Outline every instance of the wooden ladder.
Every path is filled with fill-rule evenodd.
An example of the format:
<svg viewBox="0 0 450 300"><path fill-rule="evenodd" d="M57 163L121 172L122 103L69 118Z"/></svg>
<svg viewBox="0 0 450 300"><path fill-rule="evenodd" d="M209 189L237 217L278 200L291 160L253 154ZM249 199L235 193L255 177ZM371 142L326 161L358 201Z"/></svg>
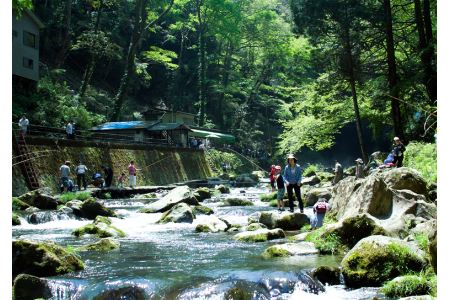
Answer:
<svg viewBox="0 0 450 300"><path fill-rule="evenodd" d="M173 141L167 130L163 130L162 133L163 137L165 137L170 145L174 144L173 143Z"/></svg>
<svg viewBox="0 0 450 300"><path fill-rule="evenodd" d="M19 133L18 136L13 133L15 144L16 152L20 158L20 163L19 165L23 174L25 178L26 183L29 190L35 190L40 188L38 180L38 176L35 168L33 164L34 155L30 152L23 135Z"/></svg>

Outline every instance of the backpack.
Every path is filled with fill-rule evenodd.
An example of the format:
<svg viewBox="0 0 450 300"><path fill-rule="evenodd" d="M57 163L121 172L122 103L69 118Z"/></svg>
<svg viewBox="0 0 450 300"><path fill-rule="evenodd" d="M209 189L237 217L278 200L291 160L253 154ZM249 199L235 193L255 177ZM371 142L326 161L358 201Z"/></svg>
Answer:
<svg viewBox="0 0 450 300"><path fill-rule="evenodd" d="M327 204L324 202L319 202L316 207L317 214L318 213L325 213L327 210Z"/></svg>

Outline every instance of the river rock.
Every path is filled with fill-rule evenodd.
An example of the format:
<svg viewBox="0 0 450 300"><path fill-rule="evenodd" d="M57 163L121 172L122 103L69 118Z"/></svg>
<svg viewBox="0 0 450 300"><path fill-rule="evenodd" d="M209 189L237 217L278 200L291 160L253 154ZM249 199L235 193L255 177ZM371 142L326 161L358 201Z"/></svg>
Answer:
<svg viewBox="0 0 450 300"><path fill-rule="evenodd" d="M150 193L142 194L137 195L132 198L136 199L154 199L158 198L156 194L157 193L151 192Z"/></svg>
<svg viewBox="0 0 450 300"><path fill-rule="evenodd" d="M248 219L248 224L255 223L259 223L260 215L261 217L261 212L255 212L251 214L250 214L247 219Z"/></svg>
<svg viewBox="0 0 450 300"><path fill-rule="evenodd" d="M250 174L242 174L236 177L236 186L239 187L249 187L254 186L258 183L259 179L258 176L257 176Z"/></svg>
<svg viewBox="0 0 450 300"><path fill-rule="evenodd" d="M30 207L30 205L20 200L16 197L12 197L12 210L14 211L21 210L25 210Z"/></svg>
<svg viewBox="0 0 450 300"><path fill-rule="evenodd" d="M265 225L270 229L276 228L280 228L284 230L297 230L301 229L305 225L311 224L307 215L302 213L294 213L286 212L280 213L273 211L267 211L265 212L261 212L259 222Z"/></svg>
<svg viewBox="0 0 450 300"><path fill-rule="evenodd" d="M99 202L94 198L91 197L82 202L81 209L82 213L84 217L88 219L93 220L98 216L104 216L115 217L116 215L111 209L107 208Z"/></svg>
<svg viewBox="0 0 450 300"><path fill-rule="evenodd" d="M336 267L326 266L319 266L310 273L312 277L317 279L318 280L323 284L335 285L339 285L340 283L340 276L341 272L340 268Z"/></svg>
<svg viewBox="0 0 450 300"><path fill-rule="evenodd" d="M19 274L15 279L13 285L14 300L44 299L48 299L52 298L52 292L46 279L42 279L38 277L27 274Z"/></svg>
<svg viewBox="0 0 450 300"><path fill-rule="evenodd" d="M168 211L174 206L180 203L184 203L190 205L199 205L198 201L189 187L185 185L186 186L179 186L173 189L161 199L140 210L139 212L147 213L164 212Z"/></svg>
<svg viewBox="0 0 450 300"><path fill-rule="evenodd" d="M330 189L326 188L313 188L306 193L304 197L306 201L306 206L312 206L316 203L319 198L323 198L327 200L327 201L330 200L330 199L332 195Z"/></svg>
<svg viewBox="0 0 450 300"><path fill-rule="evenodd" d="M282 238L286 237L285 236L285 234L283 230L279 228L277 228L272 230L266 229L262 229L254 231L248 231L239 233L234 236L234 239L244 242L264 242L270 240Z"/></svg>
<svg viewBox="0 0 450 300"><path fill-rule="evenodd" d="M79 216L77 217L82 217L83 215L82 209L83 201L79 200L73 200L69 201L64 205L72 209L74 215Z"/></svg>
<svg viewBox="0 0 450 300"><path fill-rule="evenodd" d="M214 214L214 210L206 206L200 205L198 205L193 207L193 213L196 215L209 215Z"/></svg>
<svg viewBox="0 0 450 300"><path fill-rule="evenodd" d="M331 182L334 178L335 177L334 173L329 172L325 172L321 171L322 172L316 172L317 177L318 176L322 183L325 182Z"/></svg>
<svg viewBox="0 0 450 300"><path fill-rule="evenodd" d="M136 285L129 286L125 286L114 289L108 289L103 291L99 294L94 297L93 300L104 300L119 299L142 300L150 299L151 294L150 296L145 289Z"/></svg>
<svg viewBox="0 0 450 300"><path fill-rule="evenodd" d="M254 204L253 202L247 199L243 198L228 198L224 199L222 206L253 206Z"/></svg>
<svg viewBox="0 0 450 300"><path fill-rule="evenodd" d="M20 273L25 273L36 276L54 276L80 270L84 269L83 262L76 256L68 252L62 247L51 242L35 242L23 240L16 240L12 242L12 267L13 279Z"/></svg>
<svg viewBox="0 0 450 300"><path fill-rule="evenodd" d="M268 258L293 256L295 256L318 254L319 252L315 247L313 243L309 242L302 242L300 243L291 243L279 244L271 246L264 250L261 257Z"/></svg>
<svg viewBox="0 0 450 300"><path fill-rule="evenodd" d="M20 219L18 215L14 213L12 213L12 225L14 226L21 225L21 223Z"/></svg>
<svg viewBox="0 0 450 300"><path fill-rule="evenodd" d="M226 194L230 193L230 189L229 187L222 184L215 187L215 189L216 189L222 193L222 194Z"/></svg>
<svg viewBox="0 0 450 300"><path fill-rule="evenodd" d="M361 240L346 254L341 263L345 282L348 287L355 288L366 286L379 286L386 281L413 271L420 271L425 265L424 253L415 244L411 244L401 240L384 236L374 235Z"/></svg>
<svg viewBox="0 0 450 300"><path fill-rule="evenodd" d="M27 217L29 223L32 224L40 224L53 221L60 220L68 220L70 219L74 216L71 212L72 210L68 213L59 210L57 211L51 211L46 210L42 211L34 212Z"/></svg>
<svg viewBox="0 0 450 300"><path fill-rule="evenodd" d="M194 195L197 199L200 203L201 202L206 199L211 198L212 194L210 190L209 189L205 187L200 187L202 188L199 188L194 191Z"/></svg>
<svg viewBox="0 0 450 300"><path fill-rule="evenodd" d="M59 204L57 199L47 194L40 190L36 190L27 193L18 197L19 200L31 206L36 207L40 209L45 209L49 210L52 209L56 209L58 204Z"/></svg>
<svg viewBox="0 0 450 300"><path fill-rule="evenodd" d="M437 229L437 220L435 219L431 219L433 220L428 220L424 222L418 223L420 224L415 224L410 232L412 234L425 234L427 235L429 239L431 239L435 233Z"/></svg>
<svg viewBox="0 0 450 300"><path fill-rule="evenodd" d="M410 168L403 167L401 168L393 168L387 172L382 172L382 178L390 188L398 190L409 190L414 192L417 194L427 195L427 186L426 182L422 176L417 171Z"/></svg>
<svg viewBox="0 0 450 300"><path fill-rule="evenodd" d="M108 251L112 250L117 249L120 247L120 243L116 240L112 238L102 238L97 242L80 247L78 249L82 251Z"/></svg>
<svg viewBox="0 0 450 300"><path fill-rule="evenodd" d="M320 178L316 175L308 177L302 179L301 182L302 185L308 185L313 186L320 183L321 182Z"/></svg>
<svg viewBox="0 0 450 300"><path fill-rule="evenodd" d="M242 231L253 231L261 229L266 229L267 227L267 226L261 223L252 223L247 226L243 227L242 226Z"/></svg>
<svg viewBox="0 0 450 300"><path fill-rule="evenodd" d="M228 225L222 220L214 216L210 216L212 217L209 217L206 223L201 223L196 226L195 231L198 232L210 232L214 233L216 232L225 231L228 229Z"/></svg>
<svg viewBox="0 0 450 300"><path fill-rule="evenodd" d="M194 215L191 207L185 203L179 203L174 206L168 211L164 213L158 222L159 223L163 224L171 222L176 223L192 223L195 218L195 215Z"/></svg>
<svg viewBox="0 0 450 300"><path fill-rule="evenodd" d="M111 225L112 221L107 218L102 216L98 216L93 223L83 226L74 230L72 234L78 237L82 236L86 234L91 234L101 238L112 237L125 237L125 233L121 230Z"/></svg>

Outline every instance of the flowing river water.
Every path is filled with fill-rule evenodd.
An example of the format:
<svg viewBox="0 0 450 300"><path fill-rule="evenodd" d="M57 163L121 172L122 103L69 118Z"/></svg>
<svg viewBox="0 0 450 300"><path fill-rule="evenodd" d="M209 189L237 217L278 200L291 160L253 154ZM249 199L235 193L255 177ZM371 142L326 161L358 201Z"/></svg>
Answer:
<svg viewBox="0 0 450 300"><path fill-rule="evenodd" d="M78 253L86 266L83 271L48 278L54 295L52 299L93 299L104 291L132 286L142 288L150 299L223 299L226 290L233 286L238 286L248 290L253 290L254 299L372 299L380 296L375 288L365 288L354 290L346 289L344 285L326 286L324 291L317 293L307 272L320 265L338 266L342 257L327 255L312 255L284 258L264 259L260 255L268 246L279 243L285 243L287 239L258 243L249 243L237 242L232 238L235 233L195 233L195 226L210 217L205 215L198 215L193 224L156 224L162 214L145 214L136 212L148 203L148 199L112 199L103 201L105 205L118 213L118 218L111 218L113 225L121 229L128 235L124 238L119 238L120 249L107 252L83 251ZM62 246L75 248L99 240L94 237L77 238L70 234L75 229L93 221L58 216L45 218L38 224L29 224L26 216L22 216L22 225L13 227L12 238L39 241L50 240ZM202 204L212 208L216 216L224 219L233 224L247 225L249 215L255 212L275 209L260 201L258 195L269 192L266 187L232 188L230 194L205 200ZM255 206L237 207L220 207L220 197L234 197L240 195L254 202ZM305 213L311 216L312 212L310 208L306 208ZM136 299L131 296L119 299Z"/></svg>

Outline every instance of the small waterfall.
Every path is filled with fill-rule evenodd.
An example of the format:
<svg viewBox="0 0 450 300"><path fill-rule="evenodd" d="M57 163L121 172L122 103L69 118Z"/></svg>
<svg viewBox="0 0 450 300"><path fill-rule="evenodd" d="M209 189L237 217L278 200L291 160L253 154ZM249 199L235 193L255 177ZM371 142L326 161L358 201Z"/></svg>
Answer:
<svg viewBox="0 0 450 300"><path fill-rule="evenodd" d="M77 219L77 218L73 213L69 213L64 211L39 211L35 212L31 213L33 214L28 215L26 219L27 219L28 223L33 224L40 224L54 221L63 220Z"/></svg>

